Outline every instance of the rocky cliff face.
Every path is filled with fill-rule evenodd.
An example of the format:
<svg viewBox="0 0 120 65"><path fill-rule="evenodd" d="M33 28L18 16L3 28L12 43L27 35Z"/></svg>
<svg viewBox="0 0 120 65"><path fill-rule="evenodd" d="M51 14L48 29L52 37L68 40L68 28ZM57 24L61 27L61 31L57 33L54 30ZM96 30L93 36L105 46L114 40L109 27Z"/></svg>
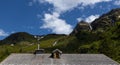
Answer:
<svg viewBox="0 0 120 65"><path fill-rule="evenodd" d="M107 13L102 15L102 16L97 19L91 23L91 25L93 28L93 30L95 30L99 29L104 30L108 28L109 27L114 26L116 22L120 21L120 8L116 8L118 9L114 9Z"/></svg>
<svg viewBox="0 0 120 65"><path fill-rule="evenodd" d="M107 30L109 27L114 26L116 22L120 22L120 8L116 8L118 9L114 9L109 12L105 14L104 14L97 19L95 20L90 24L84 21L79 22L76 26L71 34L75 34L81 31L88 31L93 30L94 31L98 30L103 31Z"/></svg>
<svg viewBox="0 0 120 65"><path fill-rule="evenodd" d="M75 34L81 31L90 31L92 29L89 23L88 23L84 21L80 21L76 26L71 34Z"/></svg>

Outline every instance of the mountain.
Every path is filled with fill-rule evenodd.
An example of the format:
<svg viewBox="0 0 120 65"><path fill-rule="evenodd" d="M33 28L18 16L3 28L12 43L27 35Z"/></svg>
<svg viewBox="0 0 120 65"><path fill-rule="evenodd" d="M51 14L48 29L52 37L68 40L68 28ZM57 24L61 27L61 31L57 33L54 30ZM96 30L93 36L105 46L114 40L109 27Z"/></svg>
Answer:
<svg viewBox="0 0 120 65"><path fill-rule="evenodd" d="M118 9L114 9L109 12L105 14L104 14L97 19L91 23L91 25L94 31L95 30L105 30L109 27L114 26L114 24L120 20L120 8L116 8Z"/></svg>
<svg viewBox="0 0 120 65"><path fill-rule="evenodd" d="M104 14L98 18L93 21L92 23L88 23L84 21L80 21L76 26L72 32L71 35L76 34L79 32L84 31L105 31L111 27L115 26L115 22L116 23L120 21L120 8L115 8L117 9L114 9L109 12L105 14Z"/></svg>
<svg viewBox="0 0 120 65"><path fill-rule="evenodd" d="M120 8L116 8L118 9L114 9L109 12L105 14L104 14L95 20L90 24L87 23L83 21L78 23L73 31L69 37L74 37L71 41L71 38L68 43L65 47L64 50L68 51L70 53L72 50L72 52L83 53L96 53L100 54L98 53L104 54L119 62L120 64ZM90 29L91 26L91 31ZM69 51L70 49L71 51Z"/></svg>
<svg viewBox="0 0 120 65"><path fill-rule="evenodd" d="M31 42L35 41L35 40L34 36L28 33L24 32L16 32L18 33L14 33L7 37L1 41L3 44L14 44L18 43L22 41L26 41Z"/></svg>
<svg viewBox="0 0 120 65"><path fill-rule="evenodd" d="M25 42L36 43L37 42L37 38L38 38L43 37L43 39L40 39L44 41L47 40L54 38L53 39L60 37L65 36L67 35L61 34L54 34L42 35L33 35L26 32L16 32L18 33L14 33L4 39L0 41L0 44L16 44L24 41ZM37 36L37 37L36 39L35 36Z"/></svg>
<svg viewBox="0 0 120 65"><path fill-rule="evenodd" d="M46 36L45 34L43 40L46 40L52 38L56 38L66 36L65 34L47 34Z"/></svg>
<svg viewBox="0 0 120 65"><path fill-rule="evenodd" d="M97 19L92 22L91 24L84 21L80 21L76 26L73 31L70 35L77 34L80 32L87 32L101 30L106 30L110 28L108 27L112 27L115 26L115 23L120 21L120 8L116 8L118 9L114 9L109 12L105 14L104 14ZM10 44L15 44L22 41L35 42L36 40L34 37L35 35L32 35L28 33L24 32L20 32L12 34L3 40L1 40L1 43ZM46 40L51 38L55 38L63 36L67 36L62 34L61 35L59 34L60 35L56 34L49 34L47 35L43 35L44 37L43 41L44 40ZM42 36L38 35L37 36L41 37Z"/></svg>
<svg viewBox="0 0 120 65"><path fill-rule="evenodd" d="M71 35L74 34L75 34L81 31L88 31L92 30L92 29L89 23L88 23L84 21L80 21L76 26L71 34Z"/></svg>

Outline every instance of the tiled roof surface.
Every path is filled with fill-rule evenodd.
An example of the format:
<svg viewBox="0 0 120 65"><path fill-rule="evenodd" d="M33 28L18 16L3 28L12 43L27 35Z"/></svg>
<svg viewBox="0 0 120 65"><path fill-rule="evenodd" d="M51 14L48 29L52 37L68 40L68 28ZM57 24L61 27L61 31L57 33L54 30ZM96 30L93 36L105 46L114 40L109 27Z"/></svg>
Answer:
<svg viewBox="0 0 120 65"><path fill-rule="evenodd" d="M48 57L52 54L36 54L38 55L30 54L12 54L8 57L2 62L1 63L0 65L6 65L8 64L21 65L19 64L26 65L24 64L29 65L119 65L119 64L108 57L102 54L63 54L61 55L61 59L53 59Z"/></svg>

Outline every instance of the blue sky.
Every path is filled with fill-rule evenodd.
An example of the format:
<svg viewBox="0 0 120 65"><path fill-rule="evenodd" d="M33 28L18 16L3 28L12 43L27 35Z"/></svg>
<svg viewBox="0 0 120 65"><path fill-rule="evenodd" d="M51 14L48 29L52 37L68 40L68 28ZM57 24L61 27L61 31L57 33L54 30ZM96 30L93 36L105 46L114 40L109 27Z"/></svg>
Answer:
<svg viewBox="0 0 120 65"><path fill-rule="evenodd" d="M120 0L85 0L0 0L0 39L3 39L13 33L18 32L27 32L31 34L38 35L48 34L52 33L61 34L68 34L72 31L75 26L79 21L84 20L89 23L91 23L94 19L98 18L98 17L114 8L120 8Z"/></svg>

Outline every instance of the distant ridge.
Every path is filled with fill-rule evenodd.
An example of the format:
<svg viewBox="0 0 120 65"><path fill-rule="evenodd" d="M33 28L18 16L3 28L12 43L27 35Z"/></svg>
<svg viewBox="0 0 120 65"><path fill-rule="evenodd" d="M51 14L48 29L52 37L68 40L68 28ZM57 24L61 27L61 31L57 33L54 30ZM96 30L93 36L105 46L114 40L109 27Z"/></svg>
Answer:
<svg viewBox="0 0 120 65"><path fill-rule="evenodd" d="M32 42L32 40L35 40L34 36L26 32L16 32L18 33L14 33L7 37L1 41L3 44L14 44L18 43L22 41L25 41Z"/></svg>
<svg viewBox="0 0 120 65"><path fill-rule="evenodd" d="M63 34L55 34L41 35L33 35L26 32L16 32L18 33L14 33L10 35L4 39L0 41L0 44L16 44L23 41L30 42L32 43L37 42L37 39L33 36L44 37L43 41L44 40L48 40L46 39L54 38L62 36L67 36Z"/></svg>

